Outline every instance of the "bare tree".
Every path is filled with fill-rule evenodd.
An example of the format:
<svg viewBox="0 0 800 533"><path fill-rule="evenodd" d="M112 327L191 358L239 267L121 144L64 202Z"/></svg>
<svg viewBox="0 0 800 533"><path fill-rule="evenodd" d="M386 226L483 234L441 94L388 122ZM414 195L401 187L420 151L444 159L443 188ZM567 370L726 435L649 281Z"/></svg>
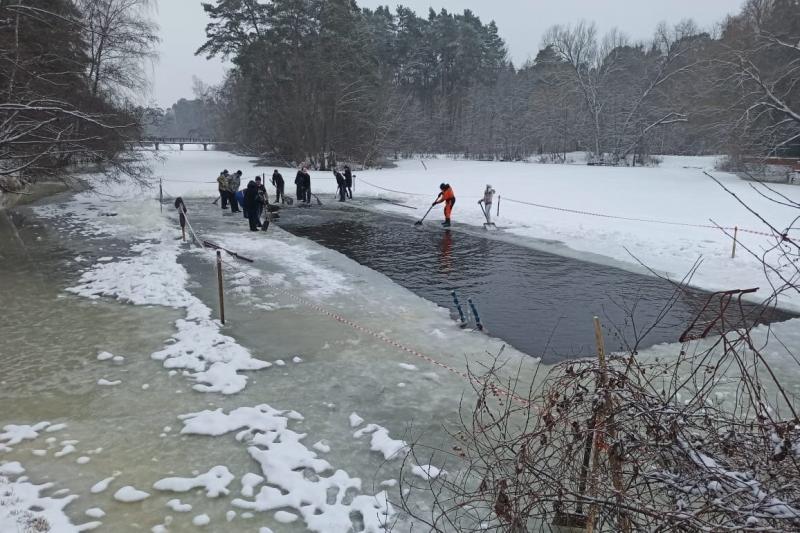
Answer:
<svg viewBox="0 0 800 533"><path fill-rule="evenodd" d="M143 89L147 86L147 78L144 69L147 61L152 61L156 56L155 47L159 41L157 25L148 17L148 11L152 6L152 0L75 0L83 14L83 20L88 36L89 69L88 76L91 81L91 93L96 96L101 93L114 96Z"/></svg>

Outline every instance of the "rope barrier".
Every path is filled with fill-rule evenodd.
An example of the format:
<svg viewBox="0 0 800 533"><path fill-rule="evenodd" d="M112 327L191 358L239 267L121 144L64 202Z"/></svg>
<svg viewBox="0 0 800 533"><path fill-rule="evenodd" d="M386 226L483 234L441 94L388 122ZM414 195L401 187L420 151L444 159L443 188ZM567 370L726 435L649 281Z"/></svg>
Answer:
<svg viewBox="0 0 800 533"><path fill-rule="evenodd" d="M437 360L419 351L371 329L361 325L291 292L283 289L268 281L252 275L245 271L238 268L233 264L223 260L223 265L275 291L285 295L320 314L350 327L355 330L368 335L406 353L421 359L433 365L446 370L480 387L487 386L496 397L502 395L508 397L524 407L530 407L529 400L493 383L486 384L464 372Z"/></svg>
<svg viewBox="0 0 800 533"><path fill-rule="evenodd" d="M545 209L597 217L620 220L659 224L686 227L690 227L712 229L717 229L729 231L733 231L734 227L724 227L716 225L700 224L696 224L662 220L621 216L559 207L512 199L504 197L507 202L522 204ZM745 232L753 234L768 236L775 236L774 234L753 230L738 228L738 232Z"/></svg>
<svg viewBox="0 0 800 533"><path fill-rule="evenodd" d="M645 218L628 217L560 207L513 199L506 197L502 197L508 202L526 205L534 207L589 216L620 220L686 227L723 230L728 231L734 231L734 227L723 227L715 225L705 224L696 224ZM389 192L411 196L423 197L428 195L386 188L376 185L360 177L360 182L377 189L383 190ZM738 231L762 236L787 238L786 233L777 235L771 233L743 228L738 228ZM473 199L479 197L465 196L458 196L461 198Z"/></svg>

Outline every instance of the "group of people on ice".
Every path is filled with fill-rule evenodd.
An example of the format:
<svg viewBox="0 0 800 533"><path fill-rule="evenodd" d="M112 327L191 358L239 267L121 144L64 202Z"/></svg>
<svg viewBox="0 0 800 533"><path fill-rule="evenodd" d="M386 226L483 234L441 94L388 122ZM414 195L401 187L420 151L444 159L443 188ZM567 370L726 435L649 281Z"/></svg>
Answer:
<svg viewBox="0 0 800 533"><path fill-rule="evenodd" d="M270 219L277 218L278 204L286 204L287 200L284 193L285 181L280 172L275 168L270 181L275 188L275 205L270 204L268 192L261 176L257 176L249 182L244 190L240 190L242 171L240 170L231 175L226 168L217 179L222 210L228 209L228 204L233 213L243 212L244 217L248 219L251 231L257 231L261 228L266 229ZM442 183L439 187L440 191L436 199L431 205L431 209L438 204L444 204L444 227L450 227L452 212L456 202L455 192L450 184ZM308 167L304 166L299 169L295 178L296 196L299 205L311 205L311 178ZM332 170L336 181L338 201L343 202L352 198L353 175L349 166L345 165L342 172L338 169ZM493 226L491 219L491 211L495 190L487 183L483 196L478 202L482 210L488 226ZM261 219L266 210L267 216L263 224Z"/></svg>
<svg viewBox="0 0 800 533"><path fill-rule="evenodd" d="M232 213L242 212L244 217L248 220L251 231L257 231L261 228L267 229L270 219L277 218L278 206L269 203L269 195L261 176L257 176L249 182L244 190L240 190L242 170L230 174L226 169L221 172L217 179L222 210L227 210L229 205ZM283 200L283 178L276 169L271 180L276 189L276 203ZM267 215L262 224L262 217L266 211Z"/></svg>

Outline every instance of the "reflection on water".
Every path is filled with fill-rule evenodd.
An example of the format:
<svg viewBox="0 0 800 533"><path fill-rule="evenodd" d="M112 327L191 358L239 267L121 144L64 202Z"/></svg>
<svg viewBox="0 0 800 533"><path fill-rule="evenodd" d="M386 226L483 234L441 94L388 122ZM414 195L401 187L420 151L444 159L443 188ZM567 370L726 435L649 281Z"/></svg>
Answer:
<svg viewBox="0 0 800 533"><path fill-rule="evenodd" d="M616 350L644 335L640 348L663 342L675 342L704 304L709 294L694 290L676 292L675 286L665 280L543 252L458 230L444 230L432 223L417 229L406 219L359 210L327 208L311 210L287 210L282 217L281 227L297 235L312 239L384 274L420 295L454 311L450 291L457 290L462 299L473 298L484 323L492 335L503 339L524 352L543 357L546 362L593 353L594 342L592 316L600 316L609 331L608 347ZM768 321L784 320L792 316L782 312L768 313ZM751 305L747 313L760 312Z"/></svg>

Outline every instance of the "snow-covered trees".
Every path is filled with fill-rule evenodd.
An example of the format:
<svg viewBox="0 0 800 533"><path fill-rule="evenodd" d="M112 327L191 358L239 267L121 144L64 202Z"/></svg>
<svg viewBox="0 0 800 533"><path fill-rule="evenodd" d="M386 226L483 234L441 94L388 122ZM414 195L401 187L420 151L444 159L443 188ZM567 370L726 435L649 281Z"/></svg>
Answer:
<svg viewBox="0 0 800 533"><path fill-rule="evenodd" d="M119 81L95 76L92 41L97 35L86 15L76 2L68 0L43 0L35 2L17 0L0 2L0 82L0 176L31 177L59 173L71 163L88 161L108 164L114 169L138 175L142 168L135 166L135 159L125 156L127 139L138 135L138 118L121 103L94 89L107 82L109 87L119 87ZM113 31L109 27L107 37L111 38Z"/></svg>

